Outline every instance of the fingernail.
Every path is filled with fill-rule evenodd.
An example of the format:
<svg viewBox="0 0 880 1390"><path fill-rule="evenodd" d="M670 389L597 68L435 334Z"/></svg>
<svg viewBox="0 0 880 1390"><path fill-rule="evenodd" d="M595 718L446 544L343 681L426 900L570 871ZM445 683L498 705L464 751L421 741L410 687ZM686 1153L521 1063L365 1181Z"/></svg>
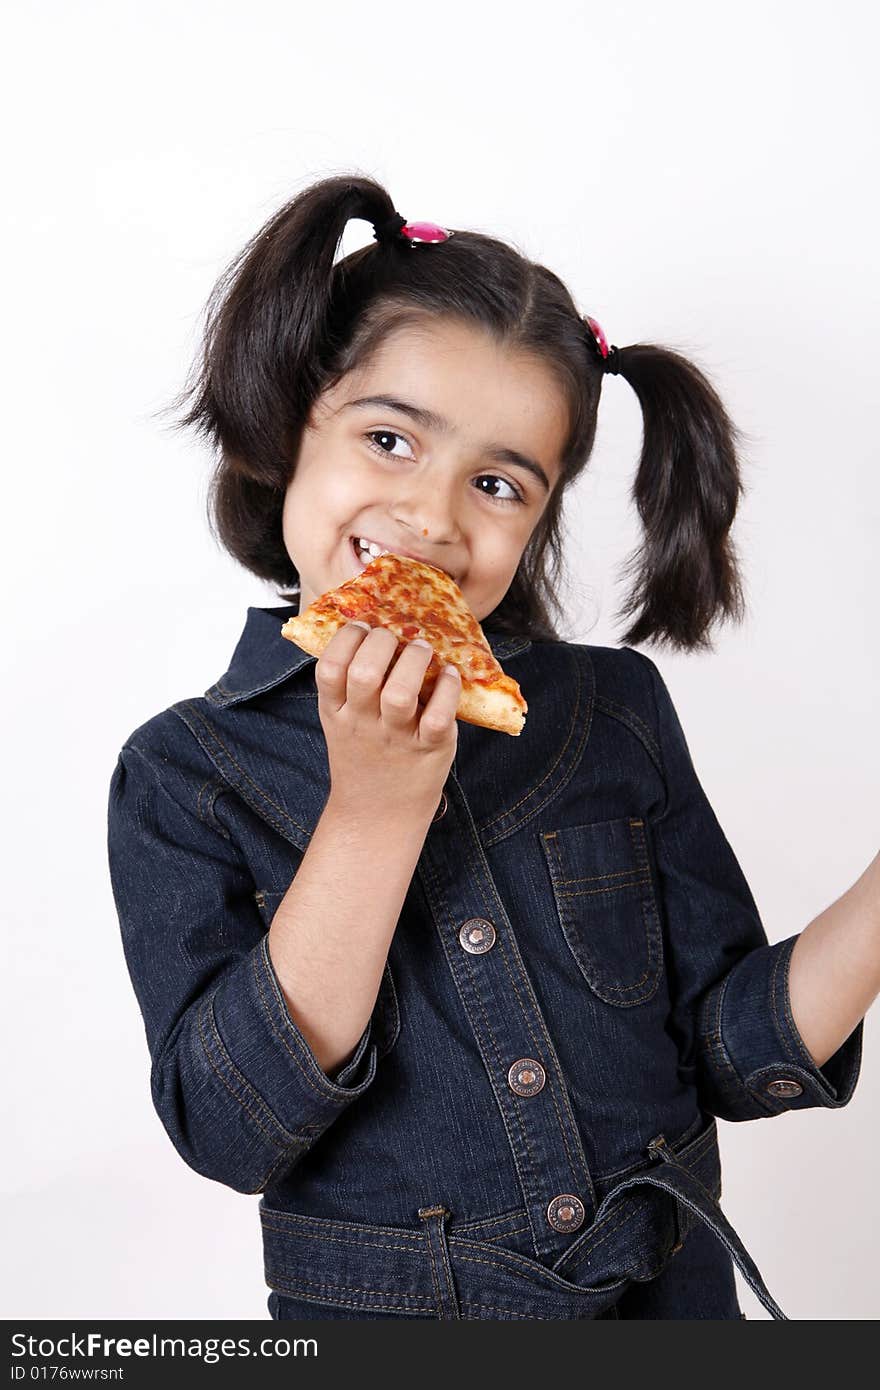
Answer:
<svg viewBox="0 0 880 1390"><path fill-rule="evenodd" d="M361 627L367 631L371 631L371 628L369 624L363 621L357 620L351 620L348 625Z"/></svg>
<svg viewBox="0 0 880 1390"><path fill-rule="evenodd" d="M460 673L457 667L451 664L445 664L443 668L443 672L447 672L460 679Z"/></svg>
<svg viewBox="0 0 880 1390"><path fill-rule="evenodd" d="M415 645L431 649L431 643L425 639L419 638L417 639L413 639L410 645Z"/></svg>

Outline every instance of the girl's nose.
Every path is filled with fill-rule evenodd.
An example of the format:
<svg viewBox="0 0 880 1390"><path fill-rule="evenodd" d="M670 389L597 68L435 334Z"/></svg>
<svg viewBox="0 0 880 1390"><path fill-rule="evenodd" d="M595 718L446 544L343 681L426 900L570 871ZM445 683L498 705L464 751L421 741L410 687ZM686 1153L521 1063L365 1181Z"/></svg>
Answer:
<svg viewBox="0 0 880 1390"><path fill-rule="evenodd" d="M421 496L410 503L402 502L391 512L399 529L412 536L414 541L440 545L454 544L462 538L451 500L445 499L438 488L437 495L432 497Z"/></svg>

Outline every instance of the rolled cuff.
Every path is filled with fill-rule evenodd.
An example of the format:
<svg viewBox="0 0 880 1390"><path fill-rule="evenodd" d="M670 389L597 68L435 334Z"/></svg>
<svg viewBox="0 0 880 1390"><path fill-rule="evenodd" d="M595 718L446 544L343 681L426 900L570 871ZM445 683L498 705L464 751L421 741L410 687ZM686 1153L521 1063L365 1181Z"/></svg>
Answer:
<svg viewBox="0 0 880 1390"><path fill-rule="evenodd" d="M701 1072L707 1110L719 1116L734 1121L775 1115L793 1110L815 1107L840 1108L849 1102L859 1077L862 1051L863 1019L822 1068L817 1067L795 1025L791 1009L789 989L790 960L798 935L751 950L705 998L701 1012Z"/></svg>
<svg viewBox="0 0 880 1390"><path fill-rule="evenodd" d="M226 1063L270 1110L284 1130L295 1138L313 1142L353 1100L365 1092L376 1075L377 1047L372 1038L372 1018L367 1025L350 1060L333 1079L321 1068L307 1040L291 1018L268 953L268 933L252 951L246 968L237 967L217 989L212 1001L219 1043L226 1055Z"/></svg>

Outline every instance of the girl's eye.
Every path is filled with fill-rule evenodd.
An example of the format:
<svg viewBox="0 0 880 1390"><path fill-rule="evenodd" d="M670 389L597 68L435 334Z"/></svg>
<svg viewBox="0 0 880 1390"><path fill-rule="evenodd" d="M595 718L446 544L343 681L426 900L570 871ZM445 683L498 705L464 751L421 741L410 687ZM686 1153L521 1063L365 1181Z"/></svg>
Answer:
<svg viewBox="0 0 880 1390"><path fill-rule="evenodd" d="M368 432L365 436L368 442L368 446L376 452L388 457L404 457L374 441L378 439L393 440L399 440L408 445L408 441L400 433L388 429L379 429ZM525 498L518 488L502 476L490 474L481 474L480 480L488 478L497 483L502 483L511 490L514 496L498 497L486 493L490 500L503 504L525 504Z"/></svg>
<svg viewBox="0 0 880 1390"><path fill-rule="evenodd" d="M400 455L391 454L391 451L383 447L371 442L375 439L395 439L407 443L403 436L393 431L386 429L378 429L367 433L366 437L373 449L380 453L389 454L394 457L400 457Z"/></svg>

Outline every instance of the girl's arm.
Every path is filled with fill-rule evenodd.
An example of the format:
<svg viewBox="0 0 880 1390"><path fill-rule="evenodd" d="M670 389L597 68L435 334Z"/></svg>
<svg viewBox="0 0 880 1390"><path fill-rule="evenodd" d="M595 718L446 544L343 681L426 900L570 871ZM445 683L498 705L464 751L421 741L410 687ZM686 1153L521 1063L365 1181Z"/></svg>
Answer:
<svg viewBox="0 0 880 1390"><path fill-rule="evenodd" d="M383 803L380 815L367 805L357 814L338 806L331 791L303 859L274 916L268 933L267 950L291 1018L305 1038L322 1069L331 1076L351 1059L375 1006L388 952L436 806L420 814L402 799L399 807Z"/></svg>
<svg viewBox="0 0 880 1390"><path fill-rule="evenodd" d="M285 984L305 1018L306 1032L293 1020L269 954L269 936L256 903L255 882L232 836L205 797L209 768L181 742L175 715L167 712L146 724L121 750L111 781L108 814L109 861L126 962L143 1016L151 1062L150 1083L155 1108L179 1155L197 1172L243 1193L258 1193L297 1163L337 1118L370 1087L396 1022L396 1003L375 992L406 885L430 819L409 812L409 826L389 834L387 812L364 823L386 829L363 831L373 862L369 872L385 876L386 885L376 905L359 902L353 877L361 872L361 889L375 887L362 871L365 847L355 848L351 829L327 818L298 866L309 893L288 896L297 913L276 912L271 934ZM331 972L341 949L340 909L347 909L353 957L371 971L362 996L343 999ZM320 924L326 923L324 973L328 1006L340 1010L336 1033L317 1027ZM317 925L305 920L307 911L321 917Z"/></svg>
<svg viewBox="0 0 880 1390"><path fill-rule="evenodd" d="M880 992L880 852L857 881L799 934L791 957L789 979L791 1009L798 1031L818 1067L823 1065L845 1041Z"/></svg>

